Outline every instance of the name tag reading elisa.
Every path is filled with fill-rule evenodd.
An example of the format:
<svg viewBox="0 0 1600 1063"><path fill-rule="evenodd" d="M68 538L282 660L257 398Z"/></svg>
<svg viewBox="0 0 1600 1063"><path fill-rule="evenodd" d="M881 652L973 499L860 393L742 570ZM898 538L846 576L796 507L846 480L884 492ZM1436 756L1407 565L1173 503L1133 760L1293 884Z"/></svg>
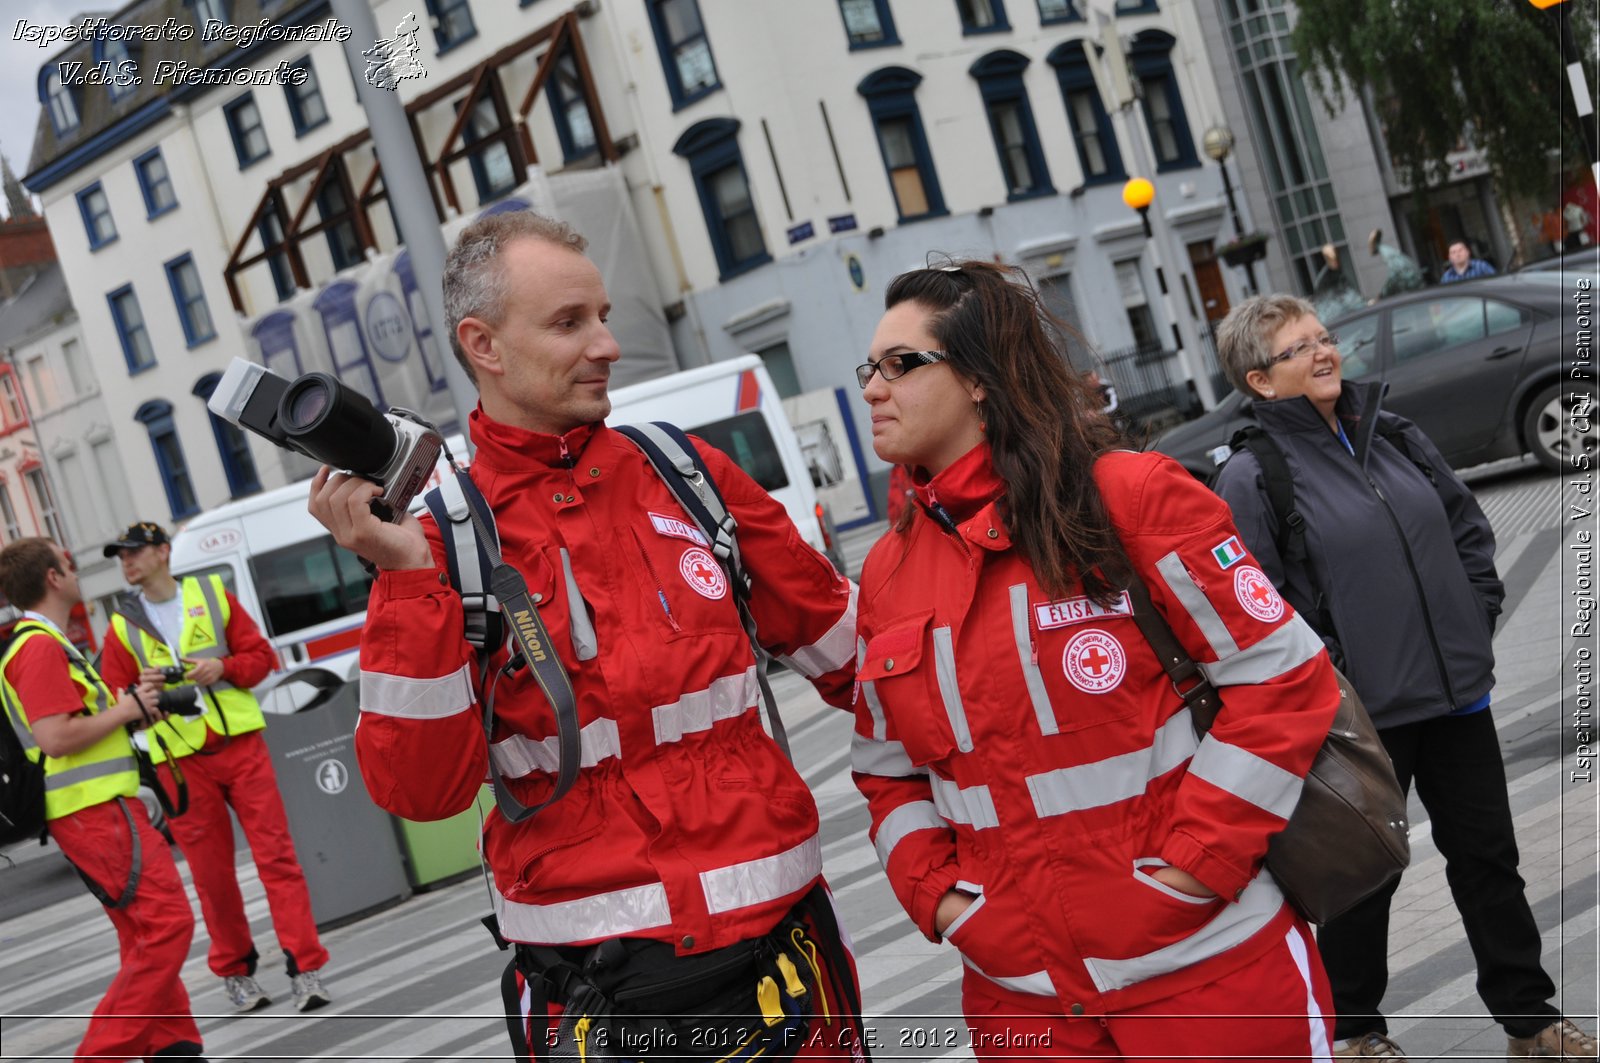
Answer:
<svg viewBox="0 0 1600 1063"><path fill-rule="evenodd" d="M1104 606L1087 597L1080 597L1056 601L1035 606L1036 621L1039 628L1045 630L1062 627L1111 616L1131 616L1133 611L1128 592L1122 592L1110 606Z"/></svg>

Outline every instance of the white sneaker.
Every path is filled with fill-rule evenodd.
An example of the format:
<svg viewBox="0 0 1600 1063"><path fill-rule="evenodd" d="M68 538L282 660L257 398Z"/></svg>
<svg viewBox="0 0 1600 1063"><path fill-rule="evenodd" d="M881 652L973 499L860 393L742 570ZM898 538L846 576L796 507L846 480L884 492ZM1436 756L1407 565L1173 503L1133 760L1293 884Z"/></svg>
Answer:
<svg viewBox="0 0 1600 1063"><path fill-rule="evenodd" d="M317 1009L331 1003L331 997L322 984L319 971L307 971L294 975L292 981L292 989L296 1009L303 1012Z"/></svg>
<svg viewBox="0 0 1600 1063"><path fill-rule="evenodd" d="M257 981L251 975L225 976L224 983L225 992L238 1013L247 1013L269 1005L271 1001Z"/></svg>

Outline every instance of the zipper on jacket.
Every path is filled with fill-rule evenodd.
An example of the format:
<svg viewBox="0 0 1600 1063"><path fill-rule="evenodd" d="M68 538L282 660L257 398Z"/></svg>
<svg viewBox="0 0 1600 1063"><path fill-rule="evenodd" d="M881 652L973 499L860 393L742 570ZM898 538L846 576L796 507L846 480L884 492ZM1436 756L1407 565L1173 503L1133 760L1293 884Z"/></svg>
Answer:
<svg viewBox="0 0 1600 1063"><path fill-rule="evenodd" d="M934 493L930 487L929 494L929 502L923 507L925 512L960 546L966 558L970 561L972 557L971 551L961 535L958 527L949 513L937 499Z"/></svg>
<svg viewBox="0 0 1600 1063"><path fill-rule="evenodd" d="M637 530L630 527L630 533L634 540L642 561L655 586L657 597L674 632L680 632L681 628L674 616L658 574L647 553L642 542L639 538Z"/></svg>
<svg viewBox="0 0 1600 1063"><path fill-rule="evenodd" d="M1437 671L1451 711L1461 707L1456 702L1435 630L1422 583L1408 542L1387 497L1370 473L1363 467L1363 474L1383 506L1399 542L1417 595Z"/></svg>

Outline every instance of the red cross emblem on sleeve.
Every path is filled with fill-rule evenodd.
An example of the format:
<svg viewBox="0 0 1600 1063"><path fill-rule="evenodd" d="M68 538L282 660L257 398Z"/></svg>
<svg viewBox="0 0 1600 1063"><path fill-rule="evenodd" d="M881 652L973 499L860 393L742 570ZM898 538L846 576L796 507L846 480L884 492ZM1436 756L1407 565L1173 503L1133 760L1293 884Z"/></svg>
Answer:
<svg viewBox="0 0 1600 1063"><path fill-rule="evenodd" d="M685 551L681 556L679 564L680 573L692 590L709 599L718 600L727 595L728 583L725 572L710 553L703 549L692 548Z"/></svg>
<svg viewBox="0 0 1600 1063"><path fill-rule="evenodd" d="M1101 629L1090 629L1081 632L1069 641L1063 653L1063 669L1068 681L1084 693L1099 694L1109 692L1119 685L1126 673L1126 654L1117 639Z"/></svg>
<svg viewBox="0 0 1600 1063"><path fill-rule="evenodd" d="M1247 565L1237 569L1234 578L1234 589L1241 606L1255 619L1265 622L1274 622L1284 615L1285 603L1271 582L1259 568Z"/></svg>

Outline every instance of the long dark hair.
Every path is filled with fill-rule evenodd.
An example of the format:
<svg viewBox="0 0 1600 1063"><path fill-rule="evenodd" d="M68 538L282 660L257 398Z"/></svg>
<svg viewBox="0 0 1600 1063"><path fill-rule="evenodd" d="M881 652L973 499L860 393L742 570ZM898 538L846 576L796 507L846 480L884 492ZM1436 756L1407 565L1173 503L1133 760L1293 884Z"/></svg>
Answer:
<svg viewBox="0 0 1600 1063"><path fill-rule="evenodd" d="M1090 596L1105 603L1123 584L1130 569L1091 473L1097 457L1129 443L1100 410L1102 399L1070 365L1065 352L1071 328L1048 312L1023 270L977 259L900 274L887 288L886 309L908 301L932 310L930 329L956 371L981 384L986 394L979 408L995 469L1006 487L1002 508L1015 546L1029 562L1044 592L1053 596L1067 593L1076 578Z"/></svg>

